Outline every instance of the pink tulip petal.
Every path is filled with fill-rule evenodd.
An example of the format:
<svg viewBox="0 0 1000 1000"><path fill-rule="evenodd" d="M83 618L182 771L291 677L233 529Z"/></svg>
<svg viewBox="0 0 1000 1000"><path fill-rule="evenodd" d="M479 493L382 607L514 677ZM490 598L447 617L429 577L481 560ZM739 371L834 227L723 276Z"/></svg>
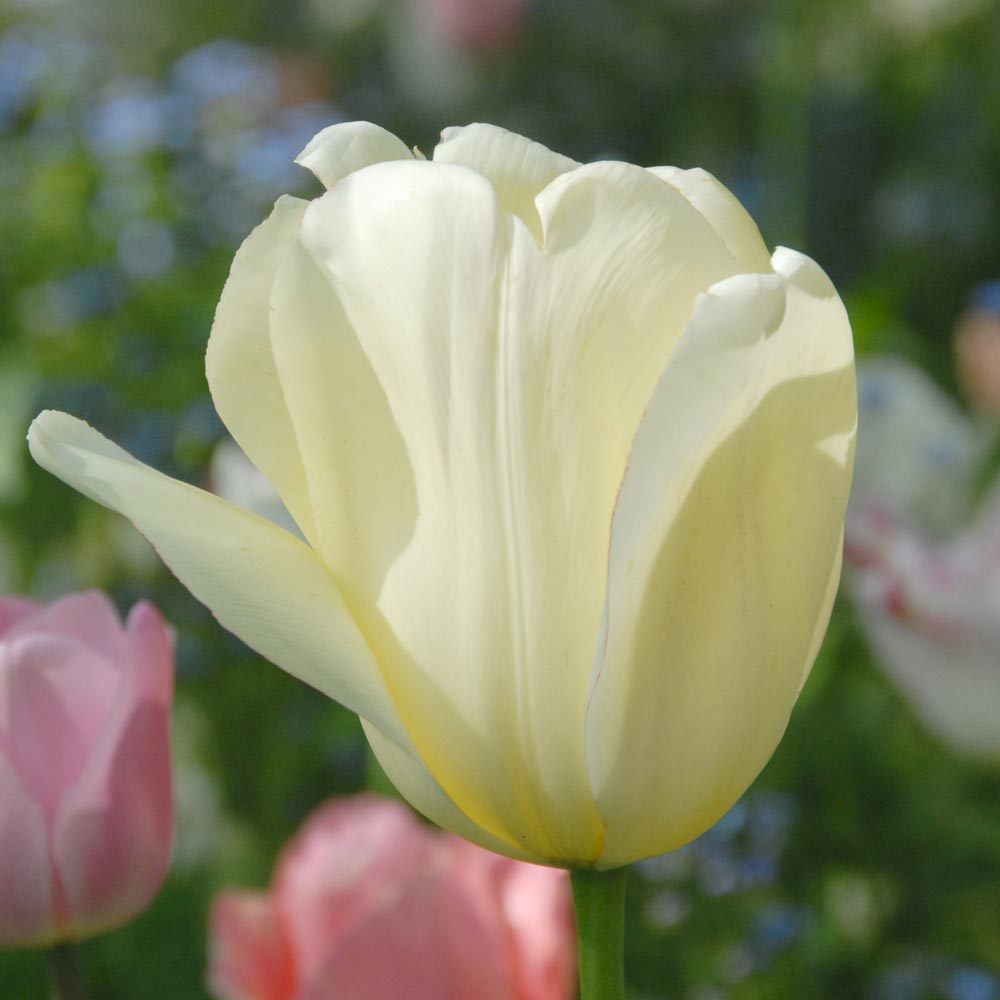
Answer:
<svg viewBox="0 0 1000 1000"><path fill-rule="evenodd" d="M572 995L576 974L575 934L568 872L513 860L493 854L457 837L448 836L444 844L452 879L463 885L469 897L477 902L481 919L497 938L496 948L506 948L515 983L515 994L518 1000L561 1000Z"/></svg>
<svg viewBox="0 0 1000 1000"><path fill-rule="evenodd" d="M32 601L16 597L0 598L0 637L3 637L5 632L16 623L37 613L42 606Z"/></svg>
<svg viewBox="0 0 1000 1000"><path fill-rule="evenodd" d="M332 944L373 910L384 905L387 897L396 895L411 875L430 865L435 853L435 837L403 804L374 796L362 796L331 802L313 813L281 856L273 883L277 909L293 944L302 981L308 981L325 964Z"/></svg>
<svg viewBox="0 0 1000 1000"><path fill-rule="evenodd" d="M6 758L0 744L0 902L0 948L34 946L48 943L53 938L52 891L47 847L48 837L42 811L22 786L17 774Z"/></svg>
<svg viewBox="0 0 1000 1000"><path fill-rule="evenodd" d="M343 997L375 1000L514 1000L505 953L498 951L490 933L483 927L479 914L467 895L437 873L414 876L397 899L350 929L334 946L324 967L303 993L303 1000L338 1000Z"/></svg>
<svg viewBox="0 0 1000 1000"><path fill-rule="evenodd" d="M154 606L144 601L136 604L129 613L126 624L126 636L128 647L128 661L139 678L138 697L148 698L168 708L172 702L174 681L174 634Z"/></svg>
<svg viewBox="0 0 1000 1000"><path fill-rule="evenodd" d="M37 614L13 627L7 638L27 633L57 635L74 639L103 656L111 664L123 663L127 654L119 617L113 603L100 591L87 591L62 598L39 610Z"/></svg>
<svg viewBox="0 0 1000 1000"><path fill-rule="evenodd" d="M56 864L62 876L78 933L91 933L122 922L141 911L153 898L168 870L173 832L173 803L168 725L172 675L172 637L160 617L150 605L140 604L129 617L128 663L108 727L97 747L92 752L80 781L65 797L54 832Z"/></svg>
<svg viewBox="0 0 1000 1000"><path fill-rule="evenodd" d="M500 893L502 906L513 940L518 1000L554 1000L571 996L576 982L576 961L574 920L568 872L500 858L502 873Z"/></svg>
<svg viewBox="0 0 1000 1000"><path fill-rule="evenodd" d="M10 761L29 794L37 801L51 822L67 789L78 781L94 747L109 719L119 679L119 670L88 647L74 639L46 633L17 634L16 626L3 642L5 683L0 697L0 734Z"/></svg>
<svg viewBox="0 0 1000 1000"><path fill-rule="evenodd" d="M264 893L230 891L219 894L213 905L211 915L211 940L208 981L213 994L223 1000L293 1000L296 994L295 972L291 953L275 908L269 896Z"/></svg>

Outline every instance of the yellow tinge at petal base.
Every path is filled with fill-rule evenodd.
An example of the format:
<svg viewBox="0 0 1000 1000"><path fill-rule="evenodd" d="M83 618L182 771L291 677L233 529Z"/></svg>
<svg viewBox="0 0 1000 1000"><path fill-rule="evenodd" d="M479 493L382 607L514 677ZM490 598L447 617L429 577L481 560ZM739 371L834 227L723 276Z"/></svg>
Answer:
<svg viewBox="0 0 1000 1000"><path fill-rule="evenodd" d="M77 489L134 520L186 586L251 646L360 714L373 749L403 794L431 819L495 851L548 863L607 868L676 847L701 833L736 801L774 750L821 641L839 577L841 534L851 471L856 410L850 330L837 294L815 263L789 250L768 255L755 225L731 193L705 171L606 162L583 165L489 124L447 130L431 160L415 159L399 139L367 122L324 129L299 157L329 189L311 203L284 198L238 252L213 327L207 373L219 412L241 447L278 490L309 544L222 501L146 468L74 418L44 413L30 433L35 458Z"/></svg>

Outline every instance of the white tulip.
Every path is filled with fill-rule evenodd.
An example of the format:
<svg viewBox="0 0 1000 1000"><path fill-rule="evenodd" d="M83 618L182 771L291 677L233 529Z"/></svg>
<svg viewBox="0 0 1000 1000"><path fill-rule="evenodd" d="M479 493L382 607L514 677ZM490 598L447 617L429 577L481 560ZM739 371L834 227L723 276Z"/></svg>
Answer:
<svg viewBox="0 0 1000 1000"><path fill-rule="evenodd" d="M275 487L306 541L205 492L148 469L72 416L44 412L29 432L34 458L80 491L131 519L180 579L227 627L268 658L358 713L377 757L410 803L440 824L500 853L561 865L614 867L688 843L727 811L770 758L822 639L839 579L843 522L852 466L856 405L851 330L837 293L815 262L784 248L769 256L751 219L728 191L704 171L573 161L496 127L448 129L429 161L374 125L354 122L320 132L299 158L329 189L312 203L285 197L237 253L208 346L207 373L214 402L235 440Z"/></svg>

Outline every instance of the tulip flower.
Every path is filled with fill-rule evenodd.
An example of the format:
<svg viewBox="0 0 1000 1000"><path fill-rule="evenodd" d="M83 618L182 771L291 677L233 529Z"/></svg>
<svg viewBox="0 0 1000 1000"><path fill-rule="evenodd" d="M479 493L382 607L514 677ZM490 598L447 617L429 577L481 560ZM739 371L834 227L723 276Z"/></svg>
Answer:
<svg viewBox="0 0 1000 1000"><path fill-rule="evenodd" d="M38 416L28 436L36 461L90 497L130 518L190 591L250 647L360 714L374 752L405 798L436 823L500 854L570 867L608 869L683 845L729 810L773 753L824 634L838 582L856 419L852 340L844 309L828 278L812 260L786 248L769 255L752 220L729 192L705 171L600 162L583 165L499 128L482 125L447 130L429 161L374 124L333 125L316 136L298 158L328 189L311 202L284 197L237 253L208 344L207 375L215 405L236 441L276 489L306 541L213 495L147 468L78 419L52 411Z"/></svg>
<svg viewBox="0 0 1000 1000"><path fill-rule="evenodd" d="M141 603L133 607L124 628L109 600L97 591L62 598L47 606L16 598L0 598L0 947L39 947L88 937L128 922L149 905L165 877L170 857L173 821L168 725L173 683L173 641L170 631L152 605Z"/></svg>
<svg viewBox="0 0 1000 1000"><path fill-rule="evenodd" d="M934 539L894 513L871 504L859 506L849 517L845 550L851 570L845 576L866 636L881 667L918 716L941 741L958 752L991 764L1000 764L1000 491L994 491L972 524L946 540Z"/></svg>
<svg viewBox="0 0 1000 1000"><path fill-rule="evenodd" d="M430 831L399 803L372 795L331 801L313 812L283 852L268 892L223 891L212 909L209 984L219 1000L315 1000L336 996L383 1000L570 1000L574 983L572 922L569 881L565 873L504 859L450 835Z"/></svg>

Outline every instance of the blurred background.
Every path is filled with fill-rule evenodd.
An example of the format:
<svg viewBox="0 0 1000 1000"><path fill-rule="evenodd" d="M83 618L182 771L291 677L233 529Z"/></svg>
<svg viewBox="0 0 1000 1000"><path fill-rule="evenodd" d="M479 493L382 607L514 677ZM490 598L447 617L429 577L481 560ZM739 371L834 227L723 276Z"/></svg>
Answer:
<svg viewBox="0 0 1000 1000"><path fill-rule="evenodd" d="M160 470L204 485L223 429L207 396L202 359L214 309L235 249L280 193L316 194L319 186L291 160L314 133L334 120L369 119L430 152L442 127L481 119L519 131L579 160L605 158L706 168L734 190L758 221L767 244L800 247L824 265L848 304L860 356L891 353L919 366L945 401L956 394L949 336L971 286L1000 274L1000 12L991 0L294 0L209 4L199 0L7 0L0 12L0 590L49 597L91 585L107 589L122 608L149 596L179 630L179 680L175 721L181 820L174 872L156 903L137 923L86 946L94 997L169 1000L204 997L206 922L211 895L223 884L265 885L276 853L310 809L332 794L386 786L370 762L356 718L248 652L187 595L130 527L32 466L22 440L28 421L42 406L69 410ZM684 851L636 866L629 899L628 974L633 1000L845 1000L1000 1000L1000 766L963 756L926 727L875 660L850 602L842 595L823 651L774 760L744 799L717 827ZM47 973L39 955L0 952L0 999L44 997Z"/></svg>

